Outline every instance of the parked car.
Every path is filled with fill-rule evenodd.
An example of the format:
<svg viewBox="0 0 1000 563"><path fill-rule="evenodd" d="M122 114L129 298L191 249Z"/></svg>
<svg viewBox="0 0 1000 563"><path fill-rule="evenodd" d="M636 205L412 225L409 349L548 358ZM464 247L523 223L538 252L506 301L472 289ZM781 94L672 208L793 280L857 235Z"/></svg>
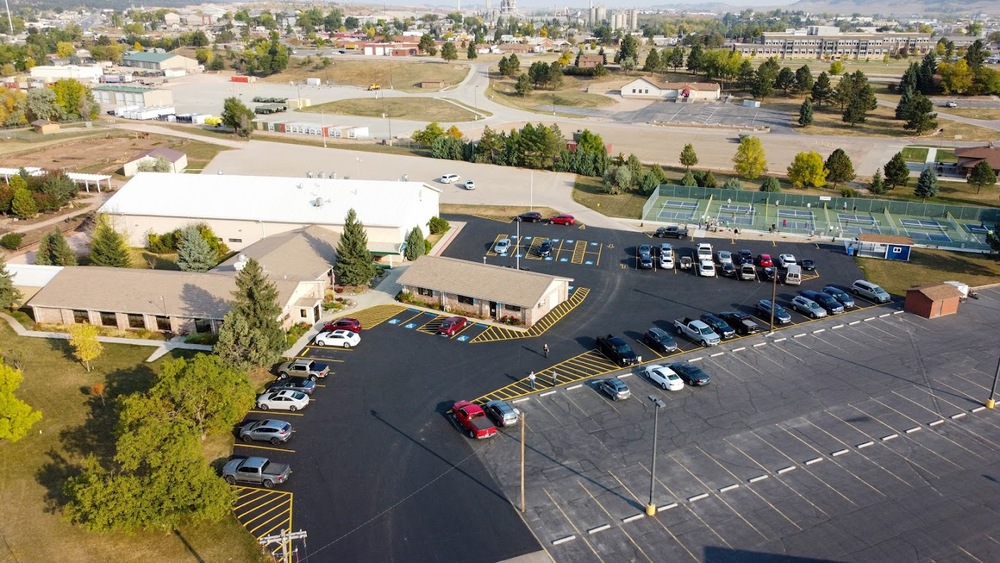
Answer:
<svg viewBox="0 0 1000 563"><path fill-rule="evenodd" d="M748 249L742 249L738 251L738 256L740 264L752 264L754 260L752 251Z"/></svg>
<svg viewBox="0 0 1000 563"><path fill-rule="evenodd" d="M314 341L317 346L328 346L346 348L351 348L357 346L360 342L360 335L354 332L347 330L338 330L334 331L321 333L316 336Z"/></svg>
<svg viewBox="0 0 1000 563"><path fill-rule="evenodd" d="M702 260L699 264L698 273L700 276L707 277L716 277L716 272L714 264L711 260Z"/></svg>
<svg viewBox="0 0 1000 563"><path fill-rule="evenodd" d="M816 268L814 260L810 259L804 259L799 263L804 271L815 271Z"/></svg>
<svg viewBox="0 0 1000 563"><path fill-rule="evenodd" d="M727 277L737 278L738 270L736 266L732 262L728 262L720 265L718 269L721 275Z"/></svg>
<svg viewBox="0 0 1000 563"><path fill-rule="evenodd" d="M772 304L771 300L759 300L756 306L759 317L770 322L773 309L774 322L779 325L783 324L787 324L791 322L791 315L781 306L777 304Z"/></svg>
<svg viewBox="0 0 1000 563"><path fill-rule="evenodd" d="M497 426L504 427L510 426L517 423L520 417L520 412L506 402L501 400L492 400L484 404L483 409L487 415Z"/></svg>
<svg viewBox="0 0 1000 563"><path fill-rule="evenodd" d="M470 179L463 183L462 186L467 190L475 190L476 188L474 180Z"/></svg>
<svg viewBox="0 0 1000 563"><path fill-rule="evenodd" d="M687 385L694 386L703 386L710 383L710 379L707 373L697 366L687 362L676 362L667 366L678 375Z"/></svg>
<svg viewBox="0 0 1000 563"><path fill-rule="evenodd" d="M791 305L793 309L805 315L814 319L822 318L827 316L827 311L814 301L801 295L799 295L792 298Z"/></svg>
<svg viewBox="0 0 1000 563"><path fill-rule="evenodd" d="M550 257L552 252L552 242L549 240L542 241L537 250L538 255L541 257Z"/></svg>
<svg viewBox="0 0 1000 563"><path fill-rule="evenodd" d="M699 261L707 260L712 262L713 256L713 246L709 243L699 243L696 248L696 255Z"/></svg>
<svg viewBox="0 0 1000 563"><path fill-rule="evenodd" d="M756 259L756 265L763 268L772 267L774 266L771 256L768 254L759 254Z"/></svg>
<svg viewBox="0 0 1000 563"><path fill-rule="evenodd" d="M642 340L646 344L652 349L664 353L671 353L678 350L678 345L672 336L661 328L654 327L647 330L644 334Z"/></svg>
<svg viewBox="0 0 1000 563"><path fill-rule="evenodd" d="M257 397L256 404L258 410L287 410L293 412L305 408L309 403L309 397L305 393L289 390L284 390L275 392L267 392Z"/></svg>
<svg viewBox="0 0 1000 563"><path fill-rule="evenodd" d="M292 427L290 423L284 421L271 419L256 421L251 421L243 425L240 430L239 436L244 442L261 441L269 442L273 445L287 442L292 436Z"/></svg>
<svg viewBox="0 0 1000 563"><path fill-rule="evenodd" d="M267 391L274 392L284 390L289 390L301 392L311 396L316 387L316 382L308 379L297 377L289 377L291 378L279 379L271 383L267 387Z"/></svg>
<svg viewBox="0 0 1000 563"><path fill-rule="evenodd" d="M828 294L811 290L804 290L800 292L802 296L815 302L825 309L830 315L840 314L845 311L844 306L834 297Z"/></svg>
<svg viewBox="0 0 1000 563"><path fill-rule="evenodd" d="M360 321L354 318L342 318L324 325L320 332L329 332L337 330L348 330L352 332L358 333L362 332L363 327Z"/></svg>
<svg viewBox="0 0 1000 563"><path fill-rule="evenodd" d="M742 335L750 335L759 332L760 326L746 313L739 311L724 311L718 315L726 321L729 325L733 327L737 334Z"/></svg>
<svg viewBox="0 0 1000 563"><path fill-rule="evenodd" d="M495 426L489 419L481 407L468 401L457 401L452 408L452 415L459 426L464 429L470 438L477 439L485 439L493 436L498 432Z"/></svg>
<svg viewBox="0 0 1000 563"><path fill-rule="evenodd" d="M543 219L541 213L533 211L528 211L530 212L525 212L516 217L516 221L527 222L541 222Z"/></svg>
<svg viewBox="0 0 1000 563"><path fill-rule="evenodd" d="M784 269L791 265L797 264L796 258L791 254L780 254L778 257L778 264L780 268Z"/></svg>
<svg viewBox="0 0 1000 563"><path fill-rule="evenodd" d="M855 307L855 303L853 298L847 292L840 288L832 285L828 285L821 289L822 292L832 296L835 298L847 309Z"/></svg>
<svg viewBox="0 0 1000 563"><path fill-rule="evenodd" d="M664 238L676 238L678 239L687 238L688 234L688 229L677 226L670 226L666 227L661 227L657 228L654 234L655 237Z"/></svg>
<svg viewBox="0 0 1000 563"><path fill-rule="evenodd" d="M502 255L506 255L510 249L511 245L511 239L507 238L502 238L497 240L494 246L494 251L498 254Z"/></svg>
<svg viewBox="0 0 1000 563"><path fill-rule="evenodd" d="M575 223L575 219L572 215L565 214L552 217L548 220L550 224L568 225L572 225Z"/></svg>
<svg viewBox="0 0 1000 563"><path fill-rule="evenodd" d="M729 264L733 264L733 257L731 252L726 250L718 250L715 255L715 260L719 265Z"/></svg>
<svg viewBox="0 0 1000 563"><path fill-rule="evenodd" d="M652 254L652 246L648 244L643 244L638 246L637 252L640 256L644 255L651 256Z"/></svg>
<svg viewBox="0 0 1000 563"><path fill-rule="evenodd" d="M660 269L673 269L675 265L674 258L674 253L672 245L669 243L661 243L659 250Z"/></svg>
<svg viewBox="0 0 1000 563"><path fill-rule="evenodd" d="M467 318L459 316L455 316L446 319L442 322L437 331L437 335L453 336L468 324Z"/></svg>
<svg viewBox="0 0 1000 563"><path fill-rule="evenodd" d="M606 357L619 366L624 367L641 362L641 358L637 356L629 344L620 338L609 334L606 336L596 338L596 344L599 351Z"/></svg>
<svg viewBox="0 0 1000 563"><path fill-rule="evenodd" d="M668 367L664 365L650 365L644 369L643 374L653 383L660 386L663 390L676 391L682 390L684 386L683 380L672 370Z"/></svg>
<svg viewBox="0 0 1000 563"><path fill-rule="evenodd" d="M736 334L735 329L720 317L712 313L703 313L699 319L709 326L713 331L724 339L733 338Z"/></svg>
<svg viewBox="0 0 1000 563"><path fill-rule="evenodd" d="M630 390L624 382L617 378L602 379L598 384L598 388L612 399L615 401L628 399L630 396Z"/></svg>
<svg viewBox="0 0 1000 563"><path fill-rule="evenodd" d="M776 276L776 269L774 266L760 268L760 276L761 280L766 281L774 281Z"/></svg>
<svg viewBox="0 0 1000 563"><path fill-rule="evenodd" d="M891 300L891 296L882 288L876 284L863 280L856 280L851 287L852 292L856 295L877 303L887 303Z"/></svg>
<svg viewBox="0 0 1000 563"><path fill-rule="evenodd" d="M738 279L742 281L753 281L757 279L758 275L756 267L752 263L752 258L750 263L744 263L739 267L738 274Z"/></svg>
<svg viewBox="0 0 1000 563"><path fill-rule="evenodd" d="M455 182L460 179L460 175L453 173L448 173L442 175L439 180L442 183L446 184L450 184Z"/></svg>
<svg viewBox="0 0 1000 563"><path fill-rule="evenodd" d="M637 267L640 269L652 269L654 264L651 256L647 254L648 255L640 255L637 260Z"/></svg>
<svg viewBox="0 0 1000 563"><path fill-rule="evenodd" d="M247 458L235 458L229 461L223 466L222 475L225 481L230 484L234 484L238 482L261 485L266 488L270 489L276 484L286 483L292 472L288 464L275 463L263 457L249 457Z"/></svg>
<svg viewBox="0 0 1000 563"><path fill-rule="evenodd" d="M279 367L278 372L280 378L287 378L291 376L302 377L313 381L325 378L329 372L329 367L327 364L306 359L299 359L286 362Z"/></svg>
<svg viewBox="0 0 1000 563"><path fill-rule="evenodd" d="M683 270L687 270L692 269L693 265L692 257L686 255L679 258L678 265L679 269Z"/></svg>

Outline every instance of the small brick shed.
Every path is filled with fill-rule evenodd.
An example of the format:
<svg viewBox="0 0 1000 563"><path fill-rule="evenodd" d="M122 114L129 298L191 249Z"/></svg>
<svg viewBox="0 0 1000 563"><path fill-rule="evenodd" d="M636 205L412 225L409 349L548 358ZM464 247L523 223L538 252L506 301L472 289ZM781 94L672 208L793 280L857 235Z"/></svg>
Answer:
<svg viewBox="0 0 1000 563"><path fill-rule="evenodd" d="M958 289L951 285L942 283L943 284L934 284L912 288L907 290L904 308L907 311L923 317L932 319L941 316L954 314L958 312L959 303L962 295Z"/></svg>

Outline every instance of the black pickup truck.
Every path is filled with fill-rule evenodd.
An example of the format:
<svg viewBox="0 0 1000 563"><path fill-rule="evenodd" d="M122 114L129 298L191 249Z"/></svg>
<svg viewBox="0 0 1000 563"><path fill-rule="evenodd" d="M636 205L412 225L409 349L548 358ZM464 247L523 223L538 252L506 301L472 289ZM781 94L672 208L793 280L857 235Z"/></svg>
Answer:
<svg viewBox="0 0 1000 563"><path fill-rule="evenodd" d="M596 341L598 349L601 353L618 365L623 367L633 365L637 363L641 360L627 343L622 339L609 334L604 337L597 337Z"/></svg>
<svg viewBox="0 0 1000 563"><path fill-rule="evenodd" d="M667 227L661 227L656 229L654 236L660 238L671 238L684 239L688 237L688 231L686 228L678 226L669 226Z"/></svg>

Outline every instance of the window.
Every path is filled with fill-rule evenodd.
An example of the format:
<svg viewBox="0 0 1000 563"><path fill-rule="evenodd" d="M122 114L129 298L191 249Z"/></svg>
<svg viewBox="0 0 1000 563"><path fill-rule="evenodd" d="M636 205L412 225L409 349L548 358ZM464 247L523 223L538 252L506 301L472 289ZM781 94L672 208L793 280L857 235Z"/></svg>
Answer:
<svg viewBox="0 0 1000 563"><path fill-rule="evenodd" d="M462 304L469 305L474 305L474 299L475 298L458 295L457 298L458 302Z"/></svg>
<svg viewBox="0 0 1000 563"><path fill-rule="evenodd" d="M145 328L145 320L143 314L128 314L128 325L130 328L141 329Z"/></svg>
<svg viewBox="0 0 1000 563"><path fill-rule="evenodd" d="M163 316L157 316L156 321L157 329L163 331L171 331L171 325L169 317Z"/></svg>
<svg viewBox="0 0 1000 563"><path fill-rule="evenodd" d="M79 324L88 323L89 321L89 315L88 311L82 310L74 310L73 313L74 318L74 322Z"/></svg>
<svg viewBox="0 0 1000 563"><path fill-rule="evenodd" d="M892 252L898 254L902 252L902 248L900 247L893 247L892 250Z"/></svg>
<svg viewBox="0 0 1000 563"><path fill-rule="evenodd" d="M309 314L309 310L305 309L300 309L300 318L308 318Z"/></svg>
<svg viewBox="0 0 1000 563"><path fill-rule="evenodd" d="M242 243L242 239L236 238L229 238L226 240L230 243Z"/></svg>
<svg viewBox="0 0 1000 563"><path fill-rule="evenodd" d="M100 312L101 324L104 326L108 326L117 327L117 317L115 313L111 312Z"/></svg>
<svg viewBox="0 0 1000 563"><path fill-rule="evenodd" d="M211 320L207 319L195 319L195 329L197 333L209 333L212 331L212 327Z"/></svg>
<svg viewBox="0 0 1000 563"><path fill-rule="evenodd" d="M434 293L433 290L418 287L416 292L420 295L425 296L433 296Z"/></svg>
<svg viewBox="0 0 1000 563"><path fill-rule="evenodd" d="M506 304L505 307L504 305L505 310L512 312L519 312L523 309L519 306Z"/></svg>

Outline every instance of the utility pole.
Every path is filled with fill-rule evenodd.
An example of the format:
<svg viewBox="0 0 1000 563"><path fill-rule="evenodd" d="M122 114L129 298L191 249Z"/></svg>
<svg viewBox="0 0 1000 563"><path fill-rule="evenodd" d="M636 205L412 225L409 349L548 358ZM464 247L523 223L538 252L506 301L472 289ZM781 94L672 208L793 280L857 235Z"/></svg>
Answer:
<svg viewBox="0 0 1000 563"><path fill-rule="evenodd" d="M264 548L275 543L279 543L281 551L280 560L283 563L291 563L293 550L291 548L291 543L293 540L306 539L307 535L306 531L292 532L287 532L283 530L277 535L272 535L259 538L259 542Z"/></svg>
<svg viewBox="0 0 1000 563"><path fill-rule="evenodd" d="M521 483L520 481L521 489L521 512L526 513L525 488L525 443L526 421L526 415L522 410L521 415Z"/></svg>

